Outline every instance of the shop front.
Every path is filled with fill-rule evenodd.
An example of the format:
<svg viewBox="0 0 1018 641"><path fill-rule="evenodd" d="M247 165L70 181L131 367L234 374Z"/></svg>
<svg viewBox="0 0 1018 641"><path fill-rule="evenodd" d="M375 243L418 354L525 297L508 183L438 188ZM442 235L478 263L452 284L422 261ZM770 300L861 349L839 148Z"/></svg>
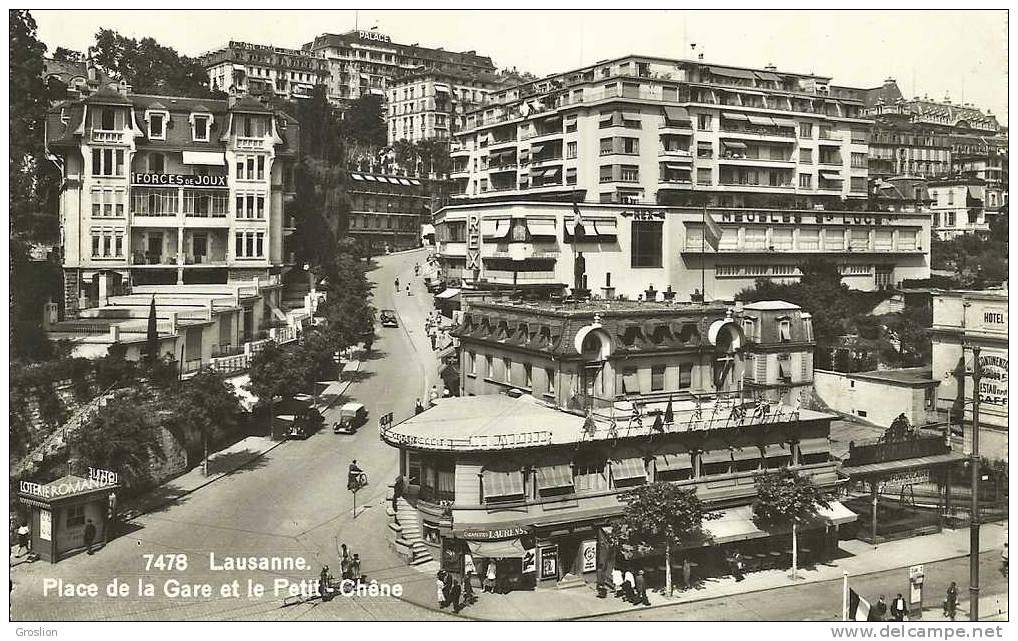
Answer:
<svg viewBox="0 0 1018 641"><path fill-rule="evenodd" d="M442 538L442 569L462 578L468 569L472 570L474 588L481 589L489 586L497 593L506 593L517 590L532 590L536 588L537 566L537 552L534 536L530 528L515 526L496 529L465 529L455 536Z"/></svg>
<svg viewBox="0 0 1018 641"><path fill-rule="evenodd" d="M117 486L115 474L103 473L87 479L69 475L44 485L22 481L18 493L19 501L30 509L31 549L42 559L53 563L87 549L90 543L95 550L104 545L110 536L109 525L115 509L115 493ZM88 534L92 534L92 540L88 540Z"/></svg>

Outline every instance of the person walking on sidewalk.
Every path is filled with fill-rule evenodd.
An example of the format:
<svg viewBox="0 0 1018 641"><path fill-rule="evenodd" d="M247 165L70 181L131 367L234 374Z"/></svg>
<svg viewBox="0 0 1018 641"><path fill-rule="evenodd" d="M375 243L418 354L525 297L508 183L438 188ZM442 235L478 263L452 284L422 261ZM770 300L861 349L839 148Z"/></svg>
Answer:
<svg viewBox="0 0 1018 641"><path fill-rule="evenodd" d="M946 592L946 598L944 602L944 616L950 619L952 622L955 621L958 601L958 591L956 582L952 581Z"/></svg>
<svg viewBox="0 0 1018 641"><path fill-rule="evenodd" d="M425 409L422 402L420 398L417 398L415 405L415 415L418 415L424 412Z"/></svg>
<svg viewBox="0 0 1018 641"><path fill-rule="evenodd" d="M450 600L454 613L458 613L462 608L460 600L462 589L460 583L453 579L450 588Z"/></svg>
<svg viewBox="0 0 1018 641"><path fill-rule="evenodd" d="M92 555L93 551L92 547L96 536L96 528L91 519L89 519L84 529L84 541L86 545L88 555Z"/></svg>
<svg viewBox="0 0 1018 641"><path fill-rule="evenodd" d="M439 570L436 576L436 597L440 608L444 608L448 606L445 578L446 574L444 570Z"/></svg>
<svg viewBox="0 0 1018 641"><path fill-rule="evenodd" d="M362 578L361 562L358 554L355 553L350 563L350 570L351 578L358 586L361 582Z"/></svg>
<svg viewBox="0 0 1018 641"><path fill-rule="evenodd" d="M497 575L496 574L496 565L494 560L490 560L488 564L484 581L482 586L484 592L489 592L494 593L495 589Z"/></svg>
<svg viewBox="0 0 1018 641"><path fill-rule="evenodd" d="M906 603L901 593L898 593L891 605L891 612L893 620L897 622L903 622L908 612Z"/></svg>
<svg viewBox="0 0 1018 641"><path fill-rule="evenodd" d="M885 596L881 594L878 600L870 610L869 619L870 621L881 622L886 621L888 607L885 600Z"/></svg>
<svg viewBox="0 0 1018 641"><path fill-rule="evenodd" d="M398 277L394 280L394 285L395 291L398 295L400 289L400 285Z"/></svg>
<svg viewBox="0 0 1018 641"><path fill-rule="evenodd" d="M411 291L410 286L408 283L406 286L406 294L407 296L411 296L412 295Z"/></svg>
<svg viewBox="0 0 1018 641"><path fill-rule="evenodd" d="M350 564L351 560L346 543L341 544L341 558L340 562L341 570L341 576L344 581L350 578Z"/></svg>
<svg viewBox="0 0 1018 641"><path fill-rule="evenodd" d="M644 574L644 570L640 569L635 578L635 596L634 605L650 605L647 595L646 582Z"/></svg>
<svg viewBox="0 0 1018 641"><path fill-rule="evenodd" d="M17 557L23 556L30 551L30 529L27 521L23 521L17 531L17 540L18 550Z"/></svg>
<svg viewBox="0 0 1018 641"><path fill-rule="evenodd" d="M438 390L437 385L433 385L430 392L429 397L429 406L435 406L435 401L439 398L439 394Z"/></svg>

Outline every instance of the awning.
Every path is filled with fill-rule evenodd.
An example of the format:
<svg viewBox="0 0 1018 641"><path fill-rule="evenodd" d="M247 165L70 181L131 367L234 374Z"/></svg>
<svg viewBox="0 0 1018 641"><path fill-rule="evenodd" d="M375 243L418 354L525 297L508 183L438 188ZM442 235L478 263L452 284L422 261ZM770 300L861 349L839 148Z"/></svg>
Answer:
<svg viewBox="0 0 1018 641"><path fill-rule="evenodd" d="M411 186L412 184L409 180L401 178L399 178L400 184L406 186Z"/></svg>
<svg viewBox="0 0 1018 641"><path fill-rule="evenodd" d="M233 64L232 66L234 70L239 71L246 71L246 70L245 66L237 64Z"/></svg>
<svg viewBox="0 0 1018 641"><path fill-rule="evenodd" d="M499 238L505 237L508 233L511 225L511 221L507 219L496 220L489 219L480 221L480 229L482 237Z"/></svg>
<svg viewBox="0 0 1018 641"><path fill-rule="evenodd" d="M526 553L526 551L518 537L502 541L466 541L473 557L478 558L522 558Z"/></svg>
<svg viewBox="0 0 1018 641"><path fill-rule="evenodd" d="M451 299L460 294L460 289L456 288L447 288L435 296L435 299Z"/></svg>
<svg viewBox="0 0 1018 641"><path fill-rule="evenodd" d="M623 384L625 393L639 393L639 380L636 372L623 374Z"/></svg>
<svg viewBox="0 0 1018 641"><path fill-rule="evenodd" d="M594 220L593 224L596 235L601 236L613 236L617 235L617 226L615 220Z"/></svg>
<svg viewBox="0 0 1018 641"><path fill-rule="evenodd" d="M639 118L642 112L638 109L626 108L622 110L623 118L628 118L632 119Z"/></svg>
<svg viewBox="0 0 1018 641"><path fill-rule="evenodd" d="M756 74L750 70L724 68L711 66L709 67L711 74L728 77L744 79L756 79Z"/></svg>
<svg viewBox="0 0 1018 641"><path fill-rule="evenodd" d="M733 141L725 140L721 142L726 148L733 149L747 149L747 144L737 141Z"/></svg>
<svg viewBox="0 0 1018 641"><path fill-rule="evenodd" d="M655 466L657 472L692 469L692 459L688 453L670 453L668 454L662 454L655 457Z"/></svg>
<svg viewBox="0 0 1018 641"><path fill-rule="evenodd" d="M763 116L749 115L748 119L751 124L765 126L773 126L774 124L773 120L769 117Z"/></svg>
<svg viewBox="0 0 1018 641"><path fill-rule="evenodd" d="M377 177L367 174L363 174L363 178L368 181L377 181Z"/></svg>
<svg viewBox="0 0 1018 641"><path fill-rule="evenodd" d="M225 166L225 155L221 152L205 152L183 151L183 164L192 165L202 165Z"/></svg>
<svg viewBox="0 0 1018 641"><path fill-rule="evenodd" d="M729 120L749 121L749 116L739 113L727 112L722 113L722 117Z"/></svg>
<svg viewBox="0 0 1018 641"><path fill-rule="evenodd" d="M413 186L420 186L421 182L420 181L416 179L410 178L409 181Z"/></svg>
<svg viewBox="0 0 1018 641"><path fill-rule="evenodd" d="M691 171L691 167L689 165L685 165L677 163L665 163L665 167L670 170L687 171L687 172Z"/></svg>
<svg viewBox="0 0 1018 641"><path fill-rule="evenodd" d="M779 118L771 118L775 126L781 127L796 128L798 124L794 121L789 119Z"/></svg>
<svg viewBox="0 0 1018 641"><path fill-rule="evenodd" d="M554 220L526 220L526 226L531 236L556 236L556 224Z"/></svg>
<svg viewBox="0 0 1018 641"><path fill-rule="evenodd" d="M831 525L839 525L856 521L859 516L847 508L842 503L832 500L827 508L820 508L818 511L818 516Z"/></svg>
<svg viewBox="0 0 1018 641"><path fill-rule="evenodd" d="M540 144L534 144L530 149L531 153L535 155L539 153L544 149L544 145Z"/></svg>
<svg viewBox="0 0 1018 641"><path fill-rule="evenodd" d="M445 86L441 85L435 84L435 91L438 92L449 93L449 88Z"/></svg>
<svg viewBox="0 0 1018 641"><path fill-rule="evenodd" d="M786 457L791 455L790 449L779 444L767 444L763 446L763 453L765 458L771 458Z"/></svg>
<svg viewBox="0 0 1018 641"><path fill-rule="evenodd" d="M600 116L600 122L602 123L611 122L614 118L614 111L609 113L602 113Z"/></svg>
<svg viewBox="0 0 1018 641"><path fill-rule="evenodd" d="M434 225L425 223L421 226L422 230L422 236L433 235L435 234L435 229Z"/></svg>
<svg viewBox="0 0 1018 641"><path fill-rule="evenodd" d="M522 472L518 470L506 472L485 469L482 474L484 496L488 498L493 497L506 497L524 495Z"/></svg>
<svg viewBox="0 0 1018 641"><path fill-rule="evenodd" d="M779 82L781 81L781 77L775 74L768 72L762 72L756 71L755 74L759 79L767 81L774 81Z"/></svg>
<svg viewBox="0 0 1018 641"><path fill-rule="evenodd" d="M732 459L731 454L731 450L727 448L722 449L718 449L702 452L700 456L701 463L711 463L730 462Z"/></svg>
<svg viewBox="0 0 1018 641"><path fill-rule="evenodd" d="M753 520L752 506L741 506L721 511L722 517L719 519L705 522L703 527L711 533L715 545L765 537L770 536L766 532L757 527Z"/></svg>
<svg viewBox="0 0 1018 641"><path fill-rule="evenodd" d="M538 487L541 489L552 489L573 486L572 470L568 464L562 464L560 465L544 466L536 468Z"/></svg>
<svg viewBox="0 0 1018 641"><path fill-rule="evenodd" d="M815 438L813 439L805 439L799 442L799 450L800 454L815 454L830 453L830 441L826 438Z"/></svg>
<svg viewBox="0 0 1018 641"><path fill-rule="evenodd" d="M365 180L364 176L361 175L356 173L350 173L352 179L359 181L363 181Z"/></svg>
<svg viewBox="0 0 1018 641"><path fill-rule="evenodd" d="M827 180L843 180L840 174L829 172L820 172L821 177Z"/></svg>
<svg viewBox="0 0 1018 641"><path fill-rule="evenodd" d="M741 448L736 448L732 450L732 458L736 461L760 459L761 455L759 448L755 446L748 446Z"/></svg>
<svg viewBox="0 0 1018 641"><path fill-rule="evenodd" d="M545 177L555 176L561 173L561 167L556 167L545 170L542 175Z"/></svg>
<svg viewBox="0 0 1018 641"><path fill-rule="evenodd" d="M665 106L664 109L666 120L668 121L680 123L688 123L690 120L690 116L687 109L684 107L670 106Z"/></svg>
<svg viewBox="0 0 1018 641"><path fill-rule="evenodd" d="M702 147L711 148L713 144L709 141L704 141L700 140L702 141L697 141L697 142L698 147Z"/></svg>
<svg viewBox="0 0 1018 641"><path fill-rule="evenodd" d="M629 459L615 460L611 461L612 475L615 481L642 478L646 478L646 468L643 459L639 458L627 458Z"/></svg>
<svg viewBox="0 0 1018 641"><path fill-rule="evenodd" d="M782 378L789 379L791 378L790 365L789 361L780 359L777 361L779 370L779 376Z"/></svg>

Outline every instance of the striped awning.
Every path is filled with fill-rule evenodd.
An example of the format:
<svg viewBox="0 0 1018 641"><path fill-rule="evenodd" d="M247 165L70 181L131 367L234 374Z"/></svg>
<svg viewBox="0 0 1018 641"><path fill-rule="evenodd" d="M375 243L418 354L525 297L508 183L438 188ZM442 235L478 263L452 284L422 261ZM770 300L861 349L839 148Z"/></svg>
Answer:
<svg viewBox="0 0 1018 641"><path fill-rule="evenodd" d="M668 454L661 454L655 457L655 466L657 472L692 469L692 460L689 453L670 453Z"/></svg>
<svg viewBox="0 0 1018 641"><path fill-rule="evenodd" d="M558 465L544 466L536 468L538 487L541 489L550 489L566 487L571 487L573 483L572 470L568 464L560 464Z"/></svg>
<svg viewBox="0 0 1018 641"><path fill-rule="evenodd" d="M789 119L779 118L772 118L773 124L779 127L784 127L795 128L797 125L795 121Z"/></svg>
<svg viewBox="0 0 1018 641"><path fill-rule="evenodd" d="M482 476L484 497L498 497L521 496L524 494L523 482L523 476L521 470L507 471L501 471L484 469Z"/></svg>
<svg viewBox="0 0 1018 641"><path fill-rule="evenodd" d="M721 115L726 119L731 120L735 120L748 121L749 117L745 114L730 112L725 112Z"/></svg>
<svg viewBox="0 0 1018 641"><path fill-rule="evenodd" d="M734 141L724 140L723 143L726 148L735 149L746 149L747 145L744 143L738 141Z"/></svg>
<svg viewBox="0 0 1018 641"><path fill-rule="evenodd" d="M748 119L750 123L755 125L770 126L774 126L774 121L769 117L763 116L749 115Z"/></svg>
<svg viewBox="0 0 1018 641"><path fill-rule="evenodd" d="M826 438L815 438L813 439L804 439L799 442L799 450L800 454L813 454L830 453L830 441Z"/></svg>
<svg viewBox="0 0 1018 641"><path fill-rule="evenodd" d="M713 463L730 462L732 458L730 449L725 448L723 449L718 449L702 452L700 456L701 463Z"/></svg>
<svg viewBox="0 0 1018 641"><path fill-rule="evenodd" d="M646 468L643 459L639 458L627 458L629 459L615 460L611 460L612 475L615 480L624 480L642 478L646 478Z"/></svg>

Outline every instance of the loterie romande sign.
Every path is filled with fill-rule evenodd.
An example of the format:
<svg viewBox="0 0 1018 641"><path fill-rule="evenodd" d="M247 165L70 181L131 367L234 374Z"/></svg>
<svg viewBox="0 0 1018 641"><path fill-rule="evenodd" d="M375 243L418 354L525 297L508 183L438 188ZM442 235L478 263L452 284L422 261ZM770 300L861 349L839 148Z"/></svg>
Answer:
<svg viewBox="0 0 1018 641"><path fill-rule="evenodd" d="M55 482L45 485L21 480L19 489L20 493L29 496L47 499L57 498L105 488L115 485L115 481L111 482L107 479L99 479L93 478L85 479L72 477L60 482Z"/></svg>

